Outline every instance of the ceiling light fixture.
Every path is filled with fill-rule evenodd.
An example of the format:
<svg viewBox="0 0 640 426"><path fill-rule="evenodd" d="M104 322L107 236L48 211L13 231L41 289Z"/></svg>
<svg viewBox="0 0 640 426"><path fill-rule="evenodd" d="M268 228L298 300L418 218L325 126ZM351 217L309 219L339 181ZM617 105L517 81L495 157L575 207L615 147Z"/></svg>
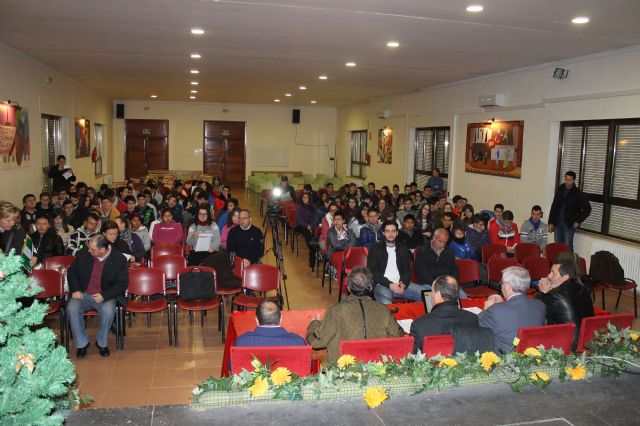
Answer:
<svg viewBox="0 0 640 426"><path fill-rule="evenodd" d="M590 18L589 18L585 16L579 16L572 19L571 22L575 24L585 24L590 22Z"/></svg>
<svg viewBox="0 0 640 426"><path fill-rule="evenodd" d="M199 70L195 69L191 69L190 72L192 74L199 74Z"/></svg>
<svg viewBox="0 0 640 426"><path fill-rule="evenodd" d="M206 32L203 29L199 28L192 28L191 31L192 34L195 35L202 35Z"/></svg>
<svg viewBox="0 0 640 426"><path fill-rule="evenodd" d="M347 62L345 65L348 67L355 67L356 65L356 63L354 62Z"/></svg>
<svg viewBox="0 0 640 426"><path fill-rule="evenodd" d="M202 56L198 53L193 53L189 56L193 59L200 59Z"/></svg>
<svg viewBox="0 0 640 426"><path fill-rule="evenodd" d="M198 90L191 90L190 93L195 94L199 93L198 92Z"/></svg>
<svg viewBox="0 0 640 426"><path fill-rule="evenodd" d="M285 97L290 97L293 95L290 93L285 93Z"/></svg>
<svg viewBox="0 0 640 426"><path fill-rule="evenodd" d="M471 5L469 5L466 9L467 12L476 13L482 12L484 9L485 8L481 5L475 4Z"/></svg>
<svg viewBox="0 0 640 426"><path fill-rule="evenodd" d="M157 95L153 94L149 96L153 99L155 99L159 96Z"/></svg>
<svg viewBox="0 0 640 426"><path fill-rule="evenodd" d="M194 86L200 85L199 84L199 82L195 81L191 81L190 84Z"/></svg>
<svg viewBox="0 0 640 426"><path fill-rule="evenodd" d="M321 75L317 77L321 80L327 80L328 78L329 77L325 75Z"/></svg>
<svg viewBox="0 0 640 426"><path fill-rule="evenodd" d="M189 97L191 100L195 100L196 98L196 96L191 96Z"/></svg>
<svg viewBox="0 0 640 426"><path fill-rule="evenodd" d="M390 41L386 43L387 47L395 48L400 46L400 43L396 41Z"/></svg>
<svg viewBox="0 0 640 426"><path fill-rule="evenodd" d="M302 90L303 91L307 89L307 87L303 85L301 85L300 87L299 85L299 90Z"/></svg>
<svg viewBox="0 0 640 426"><path fill-rule="evenodd" d="M318 102L315 100L311 100L310 102L311 104L315 104Z"/></svg>
<svg viewBox="0 0 640 426"><path fill-rule="evenodd" d="M278 98L274 99L274 102L278 103L279 101L280 103L280 99L276 99Z"/></svg>

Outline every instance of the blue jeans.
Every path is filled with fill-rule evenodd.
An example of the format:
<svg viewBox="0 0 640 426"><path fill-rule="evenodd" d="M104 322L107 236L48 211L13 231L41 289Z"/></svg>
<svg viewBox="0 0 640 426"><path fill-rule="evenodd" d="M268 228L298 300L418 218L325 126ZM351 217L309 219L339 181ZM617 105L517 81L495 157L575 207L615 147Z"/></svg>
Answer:
<svg viewBox="0 0 640 426"><path fill-rule="evenodd" d="M70 298L67 303L66 313L73 335L74 343L77 348L83 348L89 343L89 339L85 331L84 312L91 309L95 309L98 311L99 329L96 340L99 347L107 347L107 337L114 319L116 308L116 300L113 299L99 303L94 301L92 295L85 292L82 299L78 299Z"/></svg>
<svg viewBox="0 0 640 426"><path fill-rule="evenodd" d="M571 226L566 225L564 221L560 219L560 223L554 228L554 238L555 242L566 243L570 245L573 251L573 244L575 229Z"/></svg>

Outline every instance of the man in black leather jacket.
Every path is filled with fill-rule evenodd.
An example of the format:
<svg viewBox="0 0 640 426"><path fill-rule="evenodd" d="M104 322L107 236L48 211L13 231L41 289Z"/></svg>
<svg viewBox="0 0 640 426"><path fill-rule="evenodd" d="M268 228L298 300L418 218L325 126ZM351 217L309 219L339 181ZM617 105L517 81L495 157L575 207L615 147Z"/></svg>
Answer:
<svg viewBox="0 0 640 426"><path fill-rule="evenodd" d="M575 262L561 258L552 265L551 271L547 278L540 280L539 288L540 292L535 296L546 304L546 312L547 324L559 324L572 323L576 324L572 349L576 349L582 318L594 316L594 311L591 298L585 286L581 283L577 274Z"/></svg>

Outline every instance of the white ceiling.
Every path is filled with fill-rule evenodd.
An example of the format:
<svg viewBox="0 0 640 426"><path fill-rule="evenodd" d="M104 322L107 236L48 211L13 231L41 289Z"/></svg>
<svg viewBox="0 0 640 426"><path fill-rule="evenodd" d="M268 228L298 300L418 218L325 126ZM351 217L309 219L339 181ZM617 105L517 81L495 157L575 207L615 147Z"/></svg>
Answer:
<svg viewBox="0 0 640 426"><path fill-rule="evenodd" d="M307 105L312 98L320 105L343 105L473 77L640 44L640 0L279 0L228 1L203 0L0 0L0 40L115 99L148 99L153 92L162 100L188 100L191 79L189 68L200 69L198 101L257 103L273 103L273 98L281 98L282 104ZM581 27L570 23L571 17L587 14L592 22ZM472 2L484 5L484 13L469 14L464 8ZM197 37L190 33L191 27L203 27L207 34ZM402 45L396 49L385 47L388 40L398 40ZM203 60L189 59L190 52L202 53ZM347 68L344 64L350 60L357 62L357 68ZM329 75L328 81L317 80L320 74ZM306 93L296 89L301 84L307 84ZM284 98L284 92L294 93L291 98Z"/></svg>

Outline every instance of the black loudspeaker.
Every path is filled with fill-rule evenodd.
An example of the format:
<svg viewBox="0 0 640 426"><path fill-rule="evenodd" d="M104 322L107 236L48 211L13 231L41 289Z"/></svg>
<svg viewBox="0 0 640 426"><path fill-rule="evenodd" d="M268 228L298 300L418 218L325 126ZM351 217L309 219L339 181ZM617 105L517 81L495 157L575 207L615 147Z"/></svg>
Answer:
<svg viewBox="0 0 640 426"><path fill-rule="evenodd" d="M292 123L295 124L299 124L300 122L300 109L293 109L292 112Z"/></svg>
<svg viewBox="0 0 640 426"><path fill-rule="evenodd" d="M116 118L119 119L124 119L125 115L125 105L123 104L116 104Z"/></svg>

